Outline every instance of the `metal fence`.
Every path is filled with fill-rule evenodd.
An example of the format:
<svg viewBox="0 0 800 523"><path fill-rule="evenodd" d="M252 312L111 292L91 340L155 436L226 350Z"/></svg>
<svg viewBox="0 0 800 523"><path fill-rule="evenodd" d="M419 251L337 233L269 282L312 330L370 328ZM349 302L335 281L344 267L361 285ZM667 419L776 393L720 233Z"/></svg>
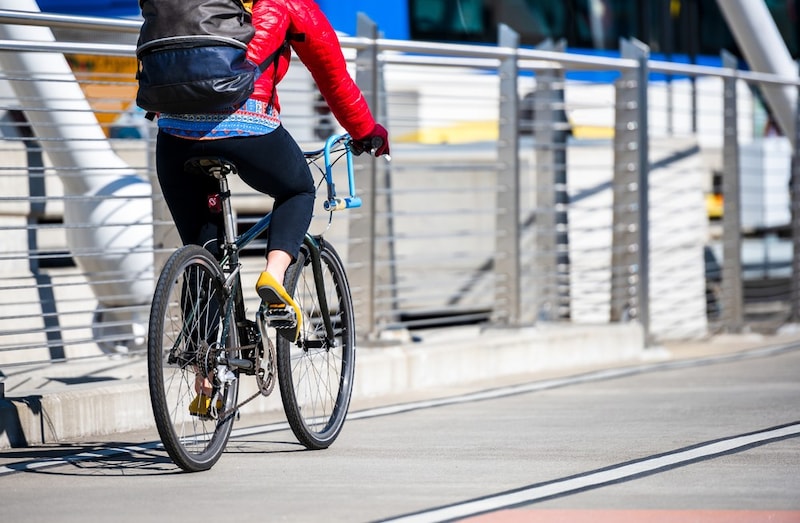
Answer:
<svg viewBox="0 0 800 523"><path fill-rule="evenodd" d="M446 45L381 39L370 20L360 19L358 36L341 38L355 77L380 120L388 123L393 145L393 162L359 159L357 179L366 206L329 220L319 211L311 230L324 231L346 258L363 343L377 343L417 329L472 323L511 326L639 321L650 343L749 329L775 330L796 317L797 238L789 180L795 168L790 140L760 133L765 114L754 91L764 82L798 86L796 81L744 72L727 62L721 68L650 61L647 49L635 42L623 42L621 59L565 53L561 44L548 43L537 49L519 49L515 33L502 27L498 46ZM0 108L2 115L0 198L0 368L143 351L150 295L161 263L176 245L175 233L158 190L153 169L153 127L134 106L134 45L138 22L1 11L0 16ZM281 86L284 123L302 144L312 147L336 124L323 108L310 77L297 62ZM269 209L271 200L238 184L233 198L242 226ZM255 282L263 252L246 252L244 278Z"/></svg>

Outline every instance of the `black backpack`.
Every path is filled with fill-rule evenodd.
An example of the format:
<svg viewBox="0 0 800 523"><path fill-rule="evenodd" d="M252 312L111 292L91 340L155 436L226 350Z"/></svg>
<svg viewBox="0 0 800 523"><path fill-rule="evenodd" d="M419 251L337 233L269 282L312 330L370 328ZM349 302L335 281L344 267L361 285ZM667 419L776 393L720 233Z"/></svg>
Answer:
<svg viewBox="0 0 800 523"><path fill-rule="evenodd" d="M260 65L246 60L247 45L254 35L250 12L243 4L242 0L139 0L144 21L141 28L136 52L138 60L137 78L138 82L137 105L148 112L160 112L196 114L236 107L245 101L253 91L255 80L272 63L288 45L287 41Z"/></svg>

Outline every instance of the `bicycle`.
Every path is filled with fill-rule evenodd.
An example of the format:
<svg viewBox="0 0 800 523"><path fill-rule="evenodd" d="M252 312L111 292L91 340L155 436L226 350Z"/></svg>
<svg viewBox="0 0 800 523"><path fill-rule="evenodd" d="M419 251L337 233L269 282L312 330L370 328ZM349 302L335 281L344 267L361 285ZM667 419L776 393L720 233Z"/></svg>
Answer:
<svg viewBox="0 0 800 523"><path fill-rule="evenodd" d="M188 160L186 168L217 178L219 185L218 201L208 201L223 213L224 241L219 260L206 248L190 244L177 249L166 262L155 289L150 316L148 347L148 377L152 407L159 436L171 460L186 472L211 469L226 447L238 409L260 395L268 396L278 382L284 411L294 435L308 449L324 449L332 444L343 428L352 393L355 363L355 326L352 300L343 262L334 248L319 235L306 234L301 251L285 275L284 286L302 309L301 331L295 343L271 330L293 326L291 318L271 310L262 302L253 320L247 318L243 297L239 252L269 228L271 212L237 237L227 177L237 175L236 166L223 158L205 157ZM331 212L361 206L361 199L356 195L353 172L353 149L370 150L375 146L355 142L346 134L330 136L322 149L306 152L306 159L318 169L328 189L324 209ZM208 377L213 387L208 411L200 415L190 412L190 405L196 396L195 377ZM331 167L342 158L346 159L349 194L345 198L337 196ZM239 380L248 374L257 380L258 391L239 403Z"/></svg>

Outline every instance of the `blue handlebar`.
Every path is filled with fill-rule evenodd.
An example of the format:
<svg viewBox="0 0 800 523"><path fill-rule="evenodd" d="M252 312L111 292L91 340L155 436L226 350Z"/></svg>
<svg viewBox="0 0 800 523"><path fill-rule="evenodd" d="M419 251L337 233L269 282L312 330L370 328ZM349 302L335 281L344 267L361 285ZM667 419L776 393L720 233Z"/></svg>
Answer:
<svg viewBox="0 0 800 523"><path fill-rule="evenodd" d="M323 203L326 211L333 211L361 207L362 203L361 198L356 195L353 165L353 156L349 142L351 138L349 134L331 135L326 141L323 149L323 153L325 165L325 175L328 188L327 200ZM346 151L346 161L348 180L348 196L343 198L336 195L335 185L333 181L331 155L332 149L340 143L344 143Z"/></svg>

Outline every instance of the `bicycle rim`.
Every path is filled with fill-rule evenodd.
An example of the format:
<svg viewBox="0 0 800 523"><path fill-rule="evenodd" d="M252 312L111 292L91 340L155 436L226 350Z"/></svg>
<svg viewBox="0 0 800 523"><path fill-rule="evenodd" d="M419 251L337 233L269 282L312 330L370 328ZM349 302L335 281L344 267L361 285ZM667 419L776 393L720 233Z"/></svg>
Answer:
<svg viewBox="0 0 800 523"><path fill-rule="evenodd" d="M232 428L233 416L222 417L219 413L235 408L238 392L238 378L221 382L217 376L216 357L236 336L235 329L225 329L226 305L223 274L217 262L209 252L199 246L189 245L178 250L168 260L158 281L151 310L148 343L148 374L151 402L156 425L165 449L173 461L185 471L208 470L218 460L224 450ZM191 415L189 407L196 395L195 376L209 375L217 385L211 416Z"/></svg>
<svg viewBox="0 0 800 523"><path fill-rule="evenodd" d="M320 254L327 309L322 310L316 288L309 249L305 246L287 275L286 287L298 303L303 313L303 323L298 342L292 343L278 335L277 352L278 377L282 400L289 424L298 440L309 449L327 448L338 436L344 424L352 393L355 362L355 327L351 295L341 259L332 247L320 240ZM335 331L335 342L332 347L326 343L323 315L329 315Z"/></svg>

